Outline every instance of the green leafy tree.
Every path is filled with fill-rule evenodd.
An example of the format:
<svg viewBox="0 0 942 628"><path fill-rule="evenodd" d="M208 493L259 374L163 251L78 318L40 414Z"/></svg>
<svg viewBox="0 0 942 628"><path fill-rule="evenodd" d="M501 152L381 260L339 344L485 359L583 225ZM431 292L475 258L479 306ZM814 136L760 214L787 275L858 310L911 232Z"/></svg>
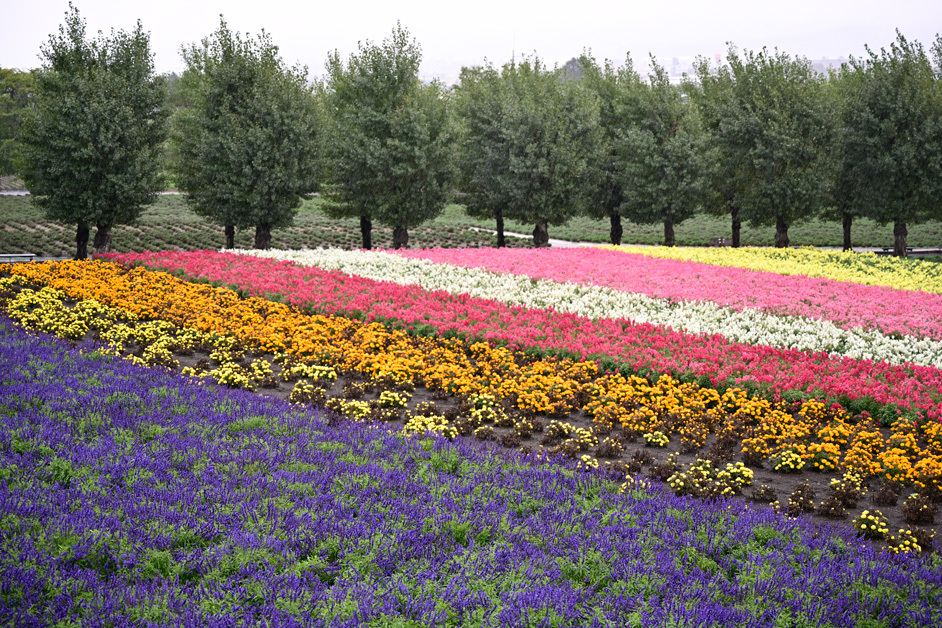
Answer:
<svg viewBox="0 0 942 628"><path fill-rule="evenodd" d="M469 216L485 219L493 217L496 222L498 249L506 245L504 229L504 211L511 203L507 178L510 170L510 153L506 150L502 126L504 104L506 100L500 74L492 65L482 67L462 68L457 94L458 116L460 122L459 151L461 167L459 173L460 189L475 192L465 198L465 210ZM503 181L496 181L499 172L504 172Z"/></svg>
<svg viewBox="0 0 942 628"><path fill-rule="evenodd" d="M18 169L35 201L53 221L77 226L77 259L86 258L90 225L97 225L95 247L98 252L109 250L111 226L130 223L140 215L145 205L153 202L162 185L159 173L159 150L166 133L166 116L163 105L164 90L161 80L155 75L148 37L139 22L131 33L123 31L87 40L84 23L77 9L71 6L57 36L52 34L42 50L43 66L36 74L35 94L20 133L22 148Z"/></svg>
<svg viewBox="0 0 942 628"><path fill-rule="evenodd" d="M449 200L454 179L454 126L451 118L449 97L440 83L422 84L417 77L422 55L420 47L399 24L380 46L367 41L344 63L336 50L328 59L325 95L330 119L327 214L336 217L360 217L363 248L372 248L371 233L373 219L392 228L394 248L408 247L408 230L440 215Z"/></svg>
<svg viewBox="0 0 942 628"><path fill-rule="evenodd" d="M462 166L469 211L480 215L487 214L536 224L533 234L534 247L548 246L548 225L561 225L584 209L591 194L585 181L601 149L598 98L581 84L544 67L538 57L504 65L500 75L491 65L462 71L459 97L464 101L460 109L464 122ZM477 112L477 102L482 102L482 115Z"/></svg>
<svg viewBox="0 0 942 628"><path fill-rule="evenodd" d="M728 65L710 72L702 63L697 70L705 93L717 97L705 115L718 156L713 181L724 178L726 182L715 194L720 199L709 204L715 209L720 202L739 211L739 216L755 226L776 226L775 245L779 247L789 246L788 229L792 223L812 216L824 204L828 172L825 164L832 134L830 102L825 93L825 78L814 71L809 61L790 57L786 53L746 52L742 58L732 46L727 56Z"/></svg>
<svg viewBox="0 0 942 628"><path fill-rule="evenodd" d="M693 216L697 210L705 187L704 166L708 159L705 140L695 108L677 86L671 85L667 72L652 59L652 69L649 86L642 93L639 124L625 130L617 141L617 171L621 178L622 198L620 209L632 222L643 224L664 223L664 246L675 246L674 226Z"/></svg>
<svg viewBox="0 0 942 628"><path fill-rule="evenodd" d="M317 190L320 158L320 118L313 88L308 84L306 67L286 67L269 35L263 31L254 39L231 32L222 17L219 28L208 38L181 51L186 65L181 84L180 102L187 103L176 114L173 127L174 158L171 162L178 188L187 193L186 200L197 214L225 227L226 247L233 247L235 230L255 227L254 247L261 249L270 248L272 230L291 225L304 195Z"/></svg>
<svg viewBox="0 0 942 628"><path fill-rule="evenodd" d="M165 85L165 102L172 119L173 114L191 105L185 99L182 76L173 72L161 74ZM174 163L178 156L174 149L172 140L168 137L164 142L161 148L161 172L167 188L177 188L175 176L176 167Z"/></svg>
<svg viewBox="0 0 942 628"><path fill-rule="evenodd" d="M186 98L186 94L183 88L182 76L174 72L161 74L165 82L166 100L167 106L172 110L178 110L186 107L190 105Z"/></svg>
<svg viewBox="0 0 942 628"><path fill-rule="evenodd" d="M704 174L708 180L702 201L702 207L705 213L717 216L730 215L732 246L738 248L741 243L741 232L742 218L737 200L740 190L747 188L745 173L746 155L726 136L727 122L738 117L734 99L734 81L732 73L725 67L714 69L706 58L700 57L694 63L696 82L684 82L684 89L696 107L706 133L707 148L710 158L704 165Z"/></svg>
<svg viewBox="0 0 942 628"><path fill-rule="evenodd" d="M601 65L588 52L579 58L580 79L583 84L597 95L599 104L600 146L590 172L591 194L586 205L586 214L593 218L610 220L610 241L615 245L621 244L623 229L621 222L622 212L624 174L618 154L618 143L625 134L640 123L642 95L646 88L633 66L630 56L626 58L625 64L616 69L608 59Z"/></svg>
<svg viewBox="0 0 942 628"><path fill-rule="evenodd" d="M852 210L883 224L893 223L894 255L906 258L907 226L940 217L940 198L942 194L942 91L938 74L920 43L908 41L898 32L896 41L878 54L868 49L868 55L861 59L853 59L841 69L847 83L841 121L841 144L843 164L838 180L846 191L848 205ZM937 39L933 48L937 64L942 61L942 40Z"/></svg>
<svg viewBox="0 0 942 628"><path fill-rule="evenodd" d="M854 84L862 77L854 73L843 70L829 73L827 95L832 101L833 146L827 153L827 170L830 174L827 187L827 204L821 209L820 217L826 220L839 221L842 225L843 251L853 251L852 228L855 219L862 215L860 207L853 202L857 193L856 188L860 183L856 178L854 159L846 149L849 137L843 121L854 115L852 110L855 106L855 99L853 95L857 88Z"/></svg>
<svg viewBox="0 0 942 628"><path fill-rule="evenodd" d="M31 102L34 89L34 77L32 72L23 72L12 69L0 68L0 175L10 175L15 174L14 165L15 158L19 151L19 143L16 139L23 120L24 112Z"/></svg>

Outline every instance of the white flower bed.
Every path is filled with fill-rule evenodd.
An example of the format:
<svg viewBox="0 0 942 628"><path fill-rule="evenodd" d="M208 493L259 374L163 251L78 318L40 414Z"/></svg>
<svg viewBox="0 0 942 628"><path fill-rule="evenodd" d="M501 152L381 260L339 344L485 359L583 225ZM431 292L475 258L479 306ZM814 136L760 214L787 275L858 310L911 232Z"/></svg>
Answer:
<svg viewBox="0 0 942 628"><path fill-rule="evenodd" d="M809 318L766 314L755 310L733 311L710 302L672 301L604 288L542 280L405 258L381 251L347 251L336 248L297 251L260 250L239 250L234 252L341 271L352 275L404 285L417 285L429 290L441 290L455 294L466 293L474 297L498 300L506 303L573 313L592 318L622 318L694 333L719 334L737 342L810 351L825 351L833 355L901 364L905 362L942 368L942 341L907 336L892 338L877 331L858 328L845 330L827 321Z"/></svg>

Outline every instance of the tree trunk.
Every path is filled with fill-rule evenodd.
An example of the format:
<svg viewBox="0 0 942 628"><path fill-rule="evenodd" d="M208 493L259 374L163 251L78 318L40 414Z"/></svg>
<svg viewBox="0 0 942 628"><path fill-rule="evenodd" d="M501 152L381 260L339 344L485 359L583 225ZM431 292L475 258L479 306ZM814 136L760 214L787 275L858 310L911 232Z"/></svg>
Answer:
<svg viewBox="0 0 942 628"><path fill-rule="evenodd" d="M77 224L76 240L77 248L75 258L77 260L82 260L87 259L87 249L90 230L88 226L82 223Z"/></svg>
<svg viewBox="0 0 942 628"><path fill-rule="evenodd" d="M545 220L540 220L537 224L533 232L533 242L535 248L545 248L549 246L548 230L547 221Z"/></svg>
<svg viewBox="0 0 942 628"><path fill-rule="evenodd" d="M368 250L372 249L371 235L372 223L370 217L366 215L360 215L360 227L362 239L362 248Z"/></svg>
<svg viewBox="0 0 942 628"><path fill-rule="evenodd" d="M732 248L740 248L740 243L741 227L740 212L738 207L734 207L731 209L732 225Z"/></svg>
<svg viewBox="0 0 942 628"><path fill-rule="evenodd" d="M776 221L776 229L774 246L777 248L785 248L789 246L788 229L788 225L781 216L777 216Z"/></svg>
<svg viewBox="0 0 942 628"><path fill-rule="evenodd" d="M904 258L908 257L907 246L907 241L908 231L905 222L899 221L894 221L894 255L897 257Z"/></svg>
<svg viewBox="0 0 942 628"><path fill-rule="evenodd" d="M495 210L495 214L497 230L497 247L502 248L506 246L506 242L504 232L504 221L501 209Z"/></svg>
<svg viewBox="0 0 942 628"><path fill-rule="evenodd" d="M394 228L393 235L393 243L394 249L399 249L408 248L408 232L406 227L402 226L398 226Z"/></svg>
<svg viewBox="0 0 942 628"><path fill-rule="evenodd" d="M112 237L112 225L106 225L98 224L93 242L95 254L99 254L106 253L111 251Z"/></svg>
<svg viewBox="0 0 942 628"><path fill-rule="evenodd" d="M675 236L674 227L672 219L669 218L664 220L664 246L671 247L675 247Z"/></svg>
<svg viewBox="0 0 942 628"><path fill-rule="evenodd" d="M620 215L617 213L612 213L610 216L610 239L612 244L616 246L621 245L623 232Z"/></svg>
<svg viewBox="0 0 942 628"><path fill-rule="evenodd" d="M225 225L224 229L225 233L225 249L234 249L235 227L234 225Z"/></svg>
<svg viewBox="0 0 942 628"><path fill-rule="evenodd" d="M266 250L271 248L271 225L267 224L256 224L254 248L258 249Z"/></svg>
<svg viewBox="0 0 942 628"><path fill-rule="evenodd" d="M852 251L851 230L853 219L853 214L843 213L842 217L843 231L843 251Z"/></svg>

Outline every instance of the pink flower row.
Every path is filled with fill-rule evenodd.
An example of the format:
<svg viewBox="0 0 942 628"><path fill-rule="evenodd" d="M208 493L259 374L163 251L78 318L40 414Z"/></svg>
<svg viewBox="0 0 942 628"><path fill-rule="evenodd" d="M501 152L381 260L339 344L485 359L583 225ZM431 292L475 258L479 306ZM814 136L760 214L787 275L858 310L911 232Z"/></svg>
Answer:
<svg viewBox="0 0 942 628"><path fill-rule="evenodd" d="M390 251L406 257L550 280L605 287L669 300L710 301L737 311L751 309L777 315L787 314L830 321L844 329L859 327L879 330L885 334L899 333L905 335L942 339L942 295L809 277L710 265L698 262L663 259L611 250L591 248L573 249L425 249Z"/></svg>
<svg viewBox="0 0 942 628"><path fill-rule="evenodd" d="M584 358L610 357L637 370L646 369L660 373L677 372L709 377L711 384L742 384L749 381L779 394L793 389L821 396L856 398L869 396L879 403L922 409L930 419L942 420L942 410L935 400L942 398L942 370L926 367L834 358L823 352L813 353L734 343L719 335L679 333L664 327L618 319L595 320L550 309L530 309L482 299L361 278L338 272L247 256L208 251L111 254L104 258L127 265L142 264L151 269L180 272L191 278L223 283L261 297L279 295L284 302L332 316L362 312L366 320L395 321L412 328L428 324L440 333L451 331L505 345L514 350L530 347L567 351Z"/></svg>

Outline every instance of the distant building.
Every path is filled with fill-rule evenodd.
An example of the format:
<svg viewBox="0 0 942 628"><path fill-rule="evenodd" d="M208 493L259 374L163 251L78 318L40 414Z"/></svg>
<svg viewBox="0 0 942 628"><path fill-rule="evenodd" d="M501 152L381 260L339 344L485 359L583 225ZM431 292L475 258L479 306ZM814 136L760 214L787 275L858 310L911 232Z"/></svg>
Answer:
<svg viewBox="0 0 942 628"><path fill-rule="evenodd" d="M847 58L842 56L835 59L831 59L826 57L822 59L815 59L811 60L812 66L815 71L822 73L827 73L830 68L837 70L842 64L848 62Z"/></svg>

